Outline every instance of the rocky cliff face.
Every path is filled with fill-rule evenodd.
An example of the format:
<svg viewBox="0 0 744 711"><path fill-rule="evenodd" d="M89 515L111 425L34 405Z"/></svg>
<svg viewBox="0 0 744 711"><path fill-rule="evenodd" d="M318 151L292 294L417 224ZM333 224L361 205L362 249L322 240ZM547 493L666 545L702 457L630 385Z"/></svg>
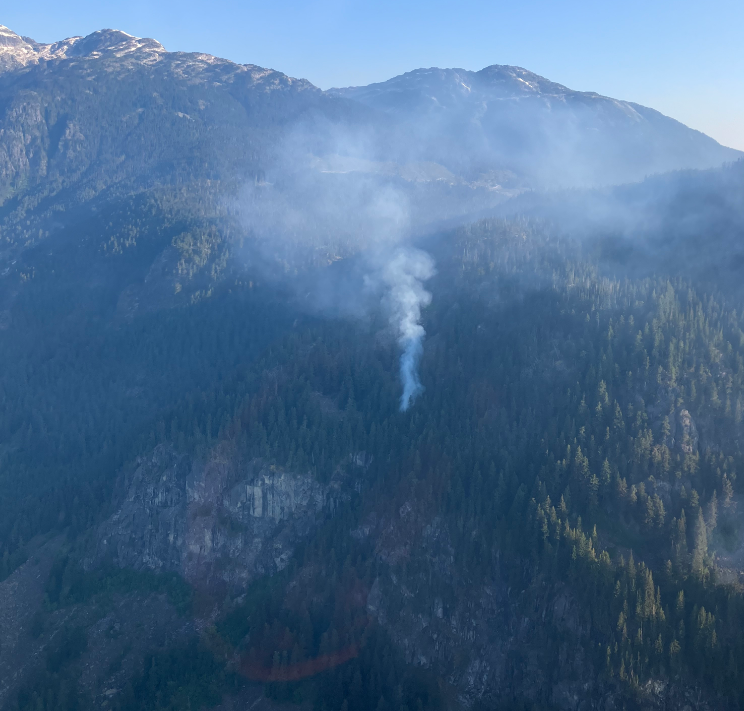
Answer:
<svg viewBox="0 0 744 711"><path fill-rule="evenodd" d="M343 493L340 478L323 486L308 473L288 472L259 460L243 461L229 444L222 444L204 461L193 459L164 444L139 460L135 469L120 482L117 511L99 527L95 554L86 562L89 567L109 558L122 567L177 572L198 587L243 587L258 575L271 574L284 568L298 541L309 535L325 512L332 511L335 502Z"/></svg>

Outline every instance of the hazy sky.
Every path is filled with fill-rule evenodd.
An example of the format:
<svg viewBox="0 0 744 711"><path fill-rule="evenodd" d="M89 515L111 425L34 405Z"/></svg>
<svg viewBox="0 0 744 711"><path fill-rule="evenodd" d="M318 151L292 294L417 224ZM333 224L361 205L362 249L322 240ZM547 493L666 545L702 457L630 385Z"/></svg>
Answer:
<svg viewBox="0 0 744 711"><path fill-rule="evenodd" d="M378 82L415 68L433 66L478 69L491 64L516 64L574 89L591 91L648 105L716 138L721 143L744 150L744 0L674 0L517 1L378 0L369 3L346 0L261 0L212 0L206 3L195 0L33 0L1 3L0 23L44 43L109 27L160 40L168 50L201 51L244 63L255 63L308 79L321 88Z"/></svg>

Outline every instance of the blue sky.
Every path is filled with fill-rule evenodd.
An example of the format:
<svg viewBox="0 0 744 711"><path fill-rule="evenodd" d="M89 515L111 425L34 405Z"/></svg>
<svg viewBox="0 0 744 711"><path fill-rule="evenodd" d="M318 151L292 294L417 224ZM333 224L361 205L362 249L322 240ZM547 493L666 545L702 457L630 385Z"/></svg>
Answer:
<svg viewBox="0 0 744 711"><path fill-rule="evenodd" d="M117 0L32 0L2 4L0 23L44 43L109 27L160 40L169 50L202 51L239 62L258 64L308 79L322 88L363 84L386 79L414 68L434 66L479 69L490 64L516 64L575 89L588 90L648 105L710 135L727 145L744 150L744 0L710 0L704 3L685 0L565 1L527 1L491 2L435 0L356 2L348 0L203 1L191 0Z"/></svg>

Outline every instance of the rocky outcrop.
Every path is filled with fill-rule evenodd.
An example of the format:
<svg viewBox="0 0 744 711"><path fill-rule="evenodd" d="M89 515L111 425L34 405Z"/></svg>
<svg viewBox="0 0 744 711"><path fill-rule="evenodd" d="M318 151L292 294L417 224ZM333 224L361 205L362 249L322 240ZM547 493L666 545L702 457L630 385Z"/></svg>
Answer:
<svg viewBox="0 0 744 711"><path fill-rule="evenodd" d="M331 512L339 496L343 495L339 479L323 486L311 474L290 472L258 460L244 461L229 444L223 443L204 462L177 452L170 445L160 445L149 455L140 459L133 471L123 477L119 487L117 511L99 527L95 553L86 563L89 567L107 559L125 568L177 571L193 584L202 587L243 586L259 575L272 573L285 567L297 542L308 535L327 512Z"/></svg>
<svg viewBox="0 0 744 711"><path fill-rule="evenodd" d="M677 416L677 424L676 441L684 454L696 454L698 450L698 442L699 438L695 422L687 409L681 409Z"/></svg>

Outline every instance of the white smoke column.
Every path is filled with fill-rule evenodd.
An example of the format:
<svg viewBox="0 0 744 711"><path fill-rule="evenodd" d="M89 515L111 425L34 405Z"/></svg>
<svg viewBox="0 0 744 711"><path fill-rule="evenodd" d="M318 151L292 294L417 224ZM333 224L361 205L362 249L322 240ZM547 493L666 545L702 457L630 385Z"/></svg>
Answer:
<svg viewBox="0 0 744 711"><path fill-rule="evenodd" d="M411 248L399 248L388 263L382 268L381 279L389 290L385 297L385 301L390 313L390 323L397 331L399 344L402 350L400 365L400 373L403 389L400 404L400 411L406 411L412 402L423 390L418 374L418 365L423 349L422 343L425 331L420 323L421 309L431 303L432 295L423 288L423 282L435 275L434 261L426 252Z"/></svg>

